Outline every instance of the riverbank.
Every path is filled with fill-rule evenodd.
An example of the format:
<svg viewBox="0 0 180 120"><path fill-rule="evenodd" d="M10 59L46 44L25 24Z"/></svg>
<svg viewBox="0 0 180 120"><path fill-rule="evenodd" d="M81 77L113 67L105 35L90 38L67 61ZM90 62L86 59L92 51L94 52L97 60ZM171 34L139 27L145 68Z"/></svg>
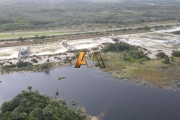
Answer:
<svg viewBox="0 0 180 120"><path fill-rule="evenodd" d="M131 79L137 82L144 81L151 85L154 85L162 88L169 85L174 84L179 84L180 80L180 58L175 58L168 64L163 63L164 59L157 59L156 54L160 52L164 52L170 58L173 50L180 50L180 46L179 46L178 42L169 41L169 37L176 41L180 40L180 36L176 36L171 33L165 33L162 31L155 31L153 32L147 33L131 34L126 36L122 35L117 35L121 42L124 42L132 46L136 46L139 50L144 52L151 60L145 61L142 59L136 59L136 62L130 62L122 60L122 56L125 57L125 53L111 52L102 52L103 58L105 61L106 68L102 70L110 73L115 77L122 79ZM15 66L19 60L15 58L3 60L0 60L0 73L7 73L17 71L29 71L38 72L43 71L47 72L52 69L68 65L75 65L77 54L83 49L87 49L96 46L100 50L99 44L105 43L107 44L103 44L104 49L108 43L112 42L111 38L105 37L95 39L88 39L73 41L68 41L68 43L74 47L79 49L79 50L72 52L63 53L59 53L61 49L65 51L61 44L57 43L45 45L37 45L35 50L32 46L32 50L33 54L37 54L24 59L20 59L21 61L32 63L32 65L19 68L19 67ZM173 28L169 30L176 30L176 28ZM51 53L49 55L49 51L54 51ZM56 54L51 55L55 52ZM35 62L37 59L37 63Z"/></svg>
<svg viewBox="0 0 180 120"><path fill-rule="evenodd" d="M107 72L111 74L115 77L121 79L131 79L137 82L138 83L143 81L146 85L147 84L160 87L163 88L165 87L173 84L178 85L180 81L180 58L174 58L174 61L171 61L170 64L167 64L163 63L163 59L154 59L146 61L142 63L133 62L123 61L121 58L121 53L111 52L101 52L102 57L105 59L104 61L106 65L106 68L102 69L104 72Z"/></svg>
<svg viewBox="0 0 180 120"><path fill-rule="evenodd" d="M101 52L101 54L107 68L101 69L105 72L107 72L111 74L115 77L121 79L131 79L139 83L143 81L144 84L147 84L160 87L163 88L172 84L179 85L180 81L180 58L176 57L175 59L174 57L174 61L170 61L170 64L167 64L163 63L163 59L153 59L143 62L133 62L123 61L122 58L122 53L114 52ZM64 53L64 58L65 59L56 59L63 55L63 54L60 54L48 56L35 56L28 58L24 59L25 62L29 62L33 63L32 66L20 67L21 68L16 67L18 66L12 67L11 66L10 61L6 61L7 66L10 65L10 67L4 68L6 67L1 66L0 71L1 74L4 74L12 72L23 72L27 71L34 72L41 72L43 71L48 73L49 71L54 69L57 68L69 65L75 65L77 59L75 57L77 53ZM73 59L66 58L69 54L73 55ZM31 60L35 59L39 62L35 63L34 64ZM16 62L18 61L17 59ZM49 62L46 61L48 60ZM15 64L17 63L12 63Z"/></svg>
<svg viewBox="0 0 180 120"><path fill-rule="evenodd" d="M68 66L73 64L74 66L76 59L70 59L72 60L67 59L61 62L53 62L55 61L40 63L42 64L33 64L30 62L26 62L21 60L16 63L16 64L2 66L1 64L0 70L0 74L4 74L16 72L43 72L43 71L47 73L51 70L53 70L53 69L65 66ZM30 64L28 65L27 65L19 67L16 65L20 65L19 64L25 65L23 64Z"/></svg>
<svg viewBox="0 0 180 120"><path fill-rule="evenodd" d="M36 72L44 71L47 72L52 69L73 64L74 64L77 52L77 51L75 52L69 52L56 54L50 55L41 55L37 56L37 55L27 57L27 58L19 58L8 59L0 60L0 73L3 74L11 72L29 71Z"/></svg>

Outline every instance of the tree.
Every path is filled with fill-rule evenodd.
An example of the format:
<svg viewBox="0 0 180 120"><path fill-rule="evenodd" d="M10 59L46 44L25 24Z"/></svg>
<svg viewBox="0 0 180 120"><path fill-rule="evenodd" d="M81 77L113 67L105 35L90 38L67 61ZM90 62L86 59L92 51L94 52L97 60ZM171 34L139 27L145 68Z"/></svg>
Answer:
<svg viewBox="0 0 180 120"><path fill-rule="evenodd" d="M83 109L81 111L84 113L80 114L76 114L75 111L67 106L65 100L63 99L56 99L50 100L50 98L48 96L39 94L38 92L29 92L25 91L18 95L10 101L6 102L2 104L1 109L2 113L0 115L0 120L86 120L86 114ZM29 88L33 88L31 87L29 86Z"/></svg>
<svg viewBox="0 0 180 120"><path fill-rule="evenodd" d="M27 90L28 89L31 93L32 86L28 86Z"/></svg>

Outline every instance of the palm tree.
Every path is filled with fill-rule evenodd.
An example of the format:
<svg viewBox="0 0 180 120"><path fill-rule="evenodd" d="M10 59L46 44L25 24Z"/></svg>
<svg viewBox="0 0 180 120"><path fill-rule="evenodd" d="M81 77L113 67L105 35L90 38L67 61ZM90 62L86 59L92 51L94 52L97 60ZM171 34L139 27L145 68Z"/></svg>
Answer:
<svg viewBox="0 0 180 120"><path fill-rule="evenodd" d="M28 89L31 93L32 86L28 86L27 90Z"/></svg>

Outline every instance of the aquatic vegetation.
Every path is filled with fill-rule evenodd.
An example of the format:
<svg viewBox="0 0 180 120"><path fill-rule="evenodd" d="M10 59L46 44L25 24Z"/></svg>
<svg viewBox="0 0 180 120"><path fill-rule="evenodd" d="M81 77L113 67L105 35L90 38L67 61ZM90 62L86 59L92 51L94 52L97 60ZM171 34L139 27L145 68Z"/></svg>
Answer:
<svg viewBox="0 0 180 120"><path fill-rule="evenodd" d="M63 80L67 77L59 77L58 80Z"/></svg>
<svg viewBox="0 0 180 120"><path fill-rule="evenodd" d="M169 85L176 83L180 77L180 70L178 66L180 66L180 58L176 57L173 57L173 59L168 59L168 61L165 61L166 57L165 58L161 58L155 59L139 62L134 62L127 60L122 59L122 57L124 53L122 52L111 51L107 52L101 52L102 57L104 58L104 63L105 61L106 68L101 69L106 72L111 73L114 77L122 79L131 79L135 81L145 81L151 85L154 85L162 88ZM167 62L170 64L165 64L165 62Z"/></svg>

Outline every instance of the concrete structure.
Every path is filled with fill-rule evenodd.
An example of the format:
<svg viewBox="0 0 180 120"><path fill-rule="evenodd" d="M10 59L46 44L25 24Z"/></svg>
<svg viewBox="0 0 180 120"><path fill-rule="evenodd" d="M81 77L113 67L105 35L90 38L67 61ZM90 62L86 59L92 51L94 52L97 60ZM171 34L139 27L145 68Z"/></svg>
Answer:
<svg viewBox="0 0 180 120"><path fill-rule="evenodd" d="M30 55L30 48L26 46L22 46L20 49L18 56L18 58L22 58L27 57Z"/></svg>
<svg viewBox="0 0 180 120"><path fill-rule="evenodd" d="M63 40L62 43L63 48L64 46L68 51L72 51L77 49L76 48L67 43L67 40Z"/></svg>
<svg viewBox="0 0 180 120"><path fill-rule="evenodd" d="M120 41L118 37L114 36L114 34L111 34L113 35L109 37L110 39L110 41L111 39L113 43L119 43Z"/></svg>

